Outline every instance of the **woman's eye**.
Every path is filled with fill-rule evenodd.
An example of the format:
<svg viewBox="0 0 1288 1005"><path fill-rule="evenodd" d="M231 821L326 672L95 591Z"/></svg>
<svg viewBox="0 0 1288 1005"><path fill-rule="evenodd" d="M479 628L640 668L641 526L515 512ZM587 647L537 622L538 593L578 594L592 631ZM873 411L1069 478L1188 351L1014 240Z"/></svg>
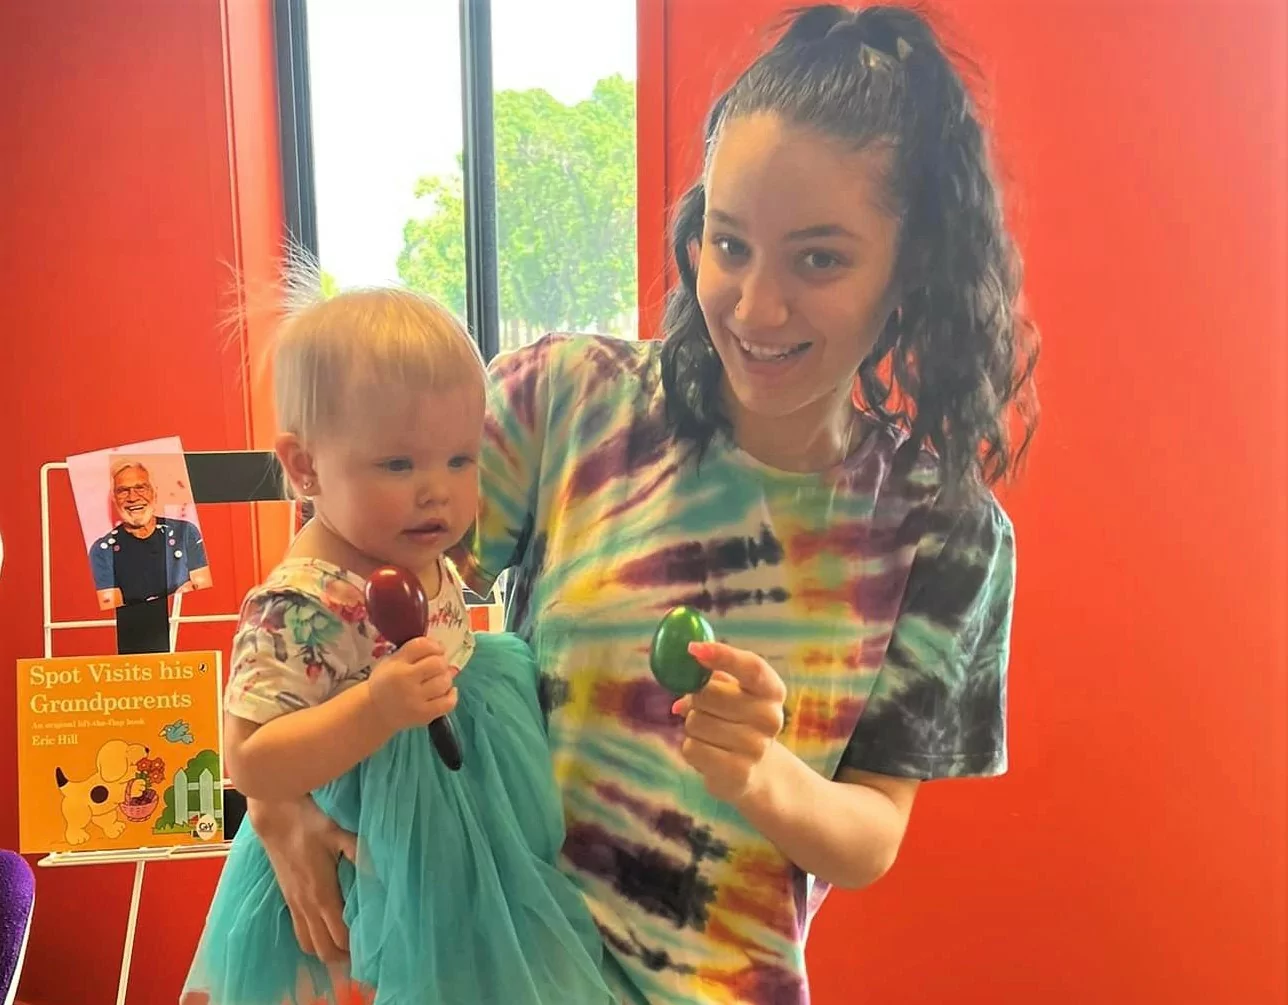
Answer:
<svg viewBox="0 0 1288 1005"><path fill-rule="evenodd" d="M821 250L815 250L804 253L802 259L808 269L815 271L826 271L837 267L843 264L842 259L833 252Z"/></svg>
<svg viewBox="0 0 1288 1005"><path fill-rule="evenodd" d="M733 237L723 236L714 236L711 243L724 257L731 259L743 259L749 255L749 250L745 242Z"/></svg>

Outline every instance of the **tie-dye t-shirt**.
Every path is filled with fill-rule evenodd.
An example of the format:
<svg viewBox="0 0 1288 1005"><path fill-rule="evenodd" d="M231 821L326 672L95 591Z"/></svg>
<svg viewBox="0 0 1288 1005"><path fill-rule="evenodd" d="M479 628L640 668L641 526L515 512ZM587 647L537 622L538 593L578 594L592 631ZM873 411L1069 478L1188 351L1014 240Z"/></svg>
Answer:
<svg viewBox="0 0 1288 1005"><path fill-rule="evenodd" d="M953 508L939 502L934 465L926 458L909 472L893 466L899 433L872 422L846 462L824 475L771 470L719 435L700 461L666 432L658 342L625 342L606 337L554 335L494 361L481 475L482 507L472 556L462 556L463 574L479 590L511 567L508 626L531 642L543 674L542 693L568 825L563 866L583 890L604 936L624 1002L792 1005L808 1001L804 956L805 932L827 888L794 866L729 805L714 799L679 754L683 727L647 664L650 638L662 614L677 603L707 611L720 640L758 653L776 669L788 688L783 744L826 778L845 767L920 779L1004 772L1006 671L1014 576L1014 541L1009 520L991 497Z"/></svg>

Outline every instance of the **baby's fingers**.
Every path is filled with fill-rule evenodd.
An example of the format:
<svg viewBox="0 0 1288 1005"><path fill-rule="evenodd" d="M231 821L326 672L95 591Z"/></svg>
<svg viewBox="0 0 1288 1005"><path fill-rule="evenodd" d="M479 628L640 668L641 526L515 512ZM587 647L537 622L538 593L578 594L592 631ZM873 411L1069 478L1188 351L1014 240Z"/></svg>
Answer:
<svg viewBox="0 0 1288 1005"><path fill-rule="evenodd" d="M455 709L458 702L458 691L454 687L442 695L425 701L423 705L424 718L427 723L446 715Z"/></svg>
<svg viewBox="0 0 1288 1005"><path fill-rule="evenodd" d="M406 662L412 664L431 657L442 657L445 651L440 643L433 639L422 636L407 641L398 651L398 655Z"/></svg>

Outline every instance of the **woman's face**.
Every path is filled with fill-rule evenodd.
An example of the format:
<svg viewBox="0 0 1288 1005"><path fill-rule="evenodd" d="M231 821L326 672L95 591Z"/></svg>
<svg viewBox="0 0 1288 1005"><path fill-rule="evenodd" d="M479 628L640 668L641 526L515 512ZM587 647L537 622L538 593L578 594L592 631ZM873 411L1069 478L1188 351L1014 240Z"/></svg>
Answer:
<svg viewBox="0 0 1288 1005"><path fill-rule="evenodd" d="M786 123L774 114L756 114L725 123L710 157L705 180L706 208L703 237L697 256L697 297L712 340L723 364L736 432L772 420L776 429L808 443L847 406L858 366L871 349L895 305L893 277L898 246L899 220L882 204L882 180L889 152L875 147L855 152L819 133Z"/></svg>

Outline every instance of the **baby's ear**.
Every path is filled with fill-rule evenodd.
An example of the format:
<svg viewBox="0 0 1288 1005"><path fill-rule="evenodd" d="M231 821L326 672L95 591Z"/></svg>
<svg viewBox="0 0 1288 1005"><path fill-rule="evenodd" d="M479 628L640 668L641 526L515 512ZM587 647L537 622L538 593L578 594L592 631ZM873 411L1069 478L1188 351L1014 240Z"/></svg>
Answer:
<svg viewBox="0 0 1288 1005"><path fill-rule="evenodd" d="M274 449L286 481L295 496L315 495L317 478L313 458L297 435L290 433L282 433L276 439Z"/></svg>

